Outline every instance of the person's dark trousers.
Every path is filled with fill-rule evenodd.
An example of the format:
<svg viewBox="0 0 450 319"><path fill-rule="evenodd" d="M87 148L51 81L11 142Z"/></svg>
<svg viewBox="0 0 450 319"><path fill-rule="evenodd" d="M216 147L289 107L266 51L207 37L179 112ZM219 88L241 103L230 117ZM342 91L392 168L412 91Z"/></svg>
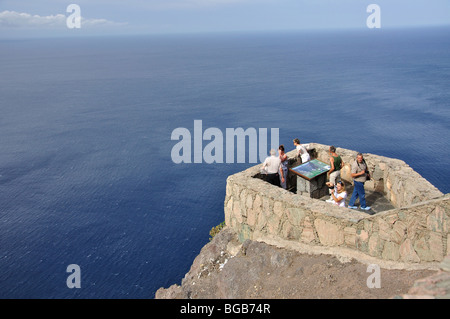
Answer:
<svg viewBox="0 0 450 319"><path fill-rule="evenodd" d="M274 174L267 174L267 181L272 184L278 186L280 186L279 176L280 175L276 173Z"/></svg>
<svg viewBox="0 0 450 319"><path fill-rule="evenodd" d="M366 207L365 192L364 188L364 184L365 183L361 182L354 181L354 189L351 198L349 202L349 206L354 206L356 199L359 197L360 204L361 208L365 208Z"/></svg>

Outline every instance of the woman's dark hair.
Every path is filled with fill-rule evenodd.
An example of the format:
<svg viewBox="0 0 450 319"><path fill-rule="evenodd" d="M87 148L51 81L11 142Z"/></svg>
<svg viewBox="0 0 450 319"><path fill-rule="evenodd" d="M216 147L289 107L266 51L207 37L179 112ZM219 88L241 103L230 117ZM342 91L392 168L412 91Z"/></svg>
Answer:
<svg viewBox="0 0 450 319"><path fill-rule="evenodd" d="M284 150L284 145L280 145L278 149L283 151L284 153L285 148Z"/></svg>
<svg viewBox="0 0 450 319"><path fill-rule="evenodd" d="M334 153L335 151L336 153L336 149L335 146L330 146L330 151Z"/></svg>

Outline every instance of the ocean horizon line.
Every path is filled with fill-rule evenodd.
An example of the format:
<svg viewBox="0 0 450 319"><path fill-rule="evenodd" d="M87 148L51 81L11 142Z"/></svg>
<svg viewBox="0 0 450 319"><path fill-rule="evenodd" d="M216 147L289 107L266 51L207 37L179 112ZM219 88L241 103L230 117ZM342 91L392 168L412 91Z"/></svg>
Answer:
<svg viewBox="0 0 450 319"><path fill-rule="evenodd" d="M63 33L47 34L38 34L30 35L26 34L14 35L7 35L4 33L0 37L0 41L28 40L49 39L69 39L112 38L128 38L151 37L161 38L162 37L194 37L217 36L256 36L279 35L285 35L302 34L307 35L312 34L323 35L352 33L350 34L359 33L376 34L388 32L405 32L438 30L442 31L448 29L450 32L450 24L438 24L440 25L387 26L377 29L370 29L364 26L358 27L333 27L298 29L246 30L231 30L193 31L153 32L108 33L103 34L95 33L76 33L72 30L68 30ZM31 30L32 33L38 30Z"/></svg>

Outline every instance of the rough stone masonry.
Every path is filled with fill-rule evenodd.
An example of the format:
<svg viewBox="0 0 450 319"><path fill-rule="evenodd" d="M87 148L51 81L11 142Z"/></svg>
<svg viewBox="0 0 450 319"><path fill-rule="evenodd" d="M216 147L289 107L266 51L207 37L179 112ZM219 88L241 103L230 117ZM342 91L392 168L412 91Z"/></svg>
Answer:
<svg viewBox="0 0 450 319"><path fill-rule="evenodd" d="M435 268L450 252L449 224L450 220L450 194L445 195L401 160L370 154L364 154L366 160L372 173L373 179L365 184L366 189L382 193L396 208L372 216L361 212L335 206L323 201L295 194L256 178L259 172L259 164L253 167L228 177L224 207L226 225L236 231L242 243L247 239L262 241L281 247L289 247L297 250L330 253L347 256L364 261L381 264L385 267L402 269L409 268ZM350 164L358 152L338 148L337 153L341 155L345 164L340 177L350 183ZM327 162L329 157L327 145L313 143L308 146L315 149L317 159ZM293 157L293 151L287 155Z"/></svg>

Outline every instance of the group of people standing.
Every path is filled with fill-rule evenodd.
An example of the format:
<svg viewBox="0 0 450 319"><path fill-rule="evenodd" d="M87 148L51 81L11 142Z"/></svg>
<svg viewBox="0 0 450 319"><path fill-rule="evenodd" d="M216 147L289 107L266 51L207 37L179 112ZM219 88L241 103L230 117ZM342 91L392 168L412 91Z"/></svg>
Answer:
<svg viewBox="0 0 450 319"><path fill-rule="evenodd" d="M341 170L344 165L342 158L336 152L335 146L330 146L329 150L330 156L330 169L327 174L329 180L326 184L330 189L330 199L326 201L332 203L341 207L345 207L345 201L347 197L347 193L345 188L345 184L341 179ZM285 189L288 188L286 184L288 173L288 158L285 152L284 145L280 145L278 149L278 156L276 156L276 152L273 148L270 152L270 156L266 158L261 168L267 173L267 181L274 185L280 186ZM360 208L364 210L369 210L372 208L366 205L364 184L370 177L368 167L364 159L363 154L358 153L355 160L351 164L351 174L354 184L354 189L347 208L356 209L355 202L359 197ZM305 146L301 144L297 137L293 142L296 148L298 158L304 163L310 160L310 156Z"/></svg>
<svg viewBox="0 0 450 319"><path fill-rule="evenodd" d="M358 153L355 160L351 164L351 176L353 179L354 189L347 208L354 209L359 208L354 204L359 197L360 207L363 210L369 210L372 208L366 205L364 183L368 180L370 180L370 174L362 153ZM330 151L330 165L331 167L328 173L329 177L329 182L327 182L327 186L331 189L330 199L326 201L337 205L341 207L345 207L345 200L347 195L344 182L340 178L341 169L344 164L341 157L336 153L336 149L334 146L330 146L329 153Z"/></svg>
<svg viewBox="0 0 450 319"><path fill-rule="evenodd" d="M278 149L278 156L276 156L276 152L274 149L270 150L270 156L266 158L261 168L266 172L267 176L267 181L274 185L280 186L285 189L287 188L288 162L288 158L285 152L284 145L280 145ZM298 138L292 140L296 149L298 158L304 163L310 160L310 156L305 146L301 144Z"/></svg>

